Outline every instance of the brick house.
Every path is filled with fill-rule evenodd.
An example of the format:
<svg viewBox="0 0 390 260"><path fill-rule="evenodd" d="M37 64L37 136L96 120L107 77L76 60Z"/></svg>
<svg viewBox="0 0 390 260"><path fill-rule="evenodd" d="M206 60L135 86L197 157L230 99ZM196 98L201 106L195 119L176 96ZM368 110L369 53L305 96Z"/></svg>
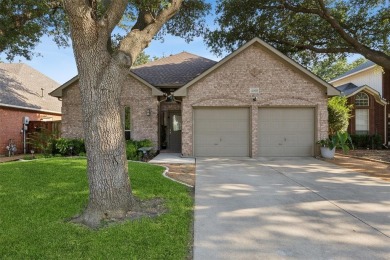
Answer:
<svg viewBox="0 0 390 260"><path fill-rule="evenodd" d="M180 153L184 156L241 156L245 157L272 156L314 156L317 152L315 141L327 137L328 126L327 119L327 96L339 95L339 91L302 67L269 45L259 39L255 38L231 54L220 61L216 62L185 52L132 68L122 94L123 118L126 136L137 140L147 138L154 142L156 149ZM80 96L77 76L51 93L53 96L62 98L63 106L62 136L83 138L81 118Z"/></svg>
<svg viewBox="0 0 390 260"><path fill-rule="evenodd" d="M387 144L389 140L388 121L389 116L387 109L387 101L390 97L389 87L390 89L389 73L385 73L381 67L370 61L367 61L359 66L333 79L329 82L341 91L341 95L347 96L349 104L353 104L352 116L349 123L348 131L350 134L365 135L365 134L372 135L377 134L381 136L384 144Z"/></svg>
<svg viewBox="0 0 390 260"><path fill-rule="evenodd" d="M23 152L23 135L21 132L23 125L22 121L24 117L29 117L30 121L52 121L61 120L61 102L56 98L47 94L59 86L58 83L25 64L20 63L14 64L0 63L0 156L7 153L6 147L11 139L15 142L17 149L17 153Z"/></svg>

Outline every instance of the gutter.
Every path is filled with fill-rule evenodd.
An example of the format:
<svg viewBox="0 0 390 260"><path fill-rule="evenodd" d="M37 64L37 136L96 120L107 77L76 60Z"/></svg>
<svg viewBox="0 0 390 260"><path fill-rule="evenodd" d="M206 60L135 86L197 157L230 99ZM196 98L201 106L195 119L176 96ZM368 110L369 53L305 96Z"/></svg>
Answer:
<svg viewBox="0 0 390 260"><path fill-rule="evenodd" d="M387 141L388 143L387 137L388 139L387 134L387 128L388 124L387 119L388 119L387 116L387 102L384 107L384 144L385 148L388 144Z"/></svg>
<svg viewBox="0 0 390 260"><path fill-rule="evenodd" d="M62 113L60 112L48 110L35 108L31 108L19 106L11 105L0 103L0 106L12 108L27 110L30 110L35 111L48 113L62 115Z"/></svg>

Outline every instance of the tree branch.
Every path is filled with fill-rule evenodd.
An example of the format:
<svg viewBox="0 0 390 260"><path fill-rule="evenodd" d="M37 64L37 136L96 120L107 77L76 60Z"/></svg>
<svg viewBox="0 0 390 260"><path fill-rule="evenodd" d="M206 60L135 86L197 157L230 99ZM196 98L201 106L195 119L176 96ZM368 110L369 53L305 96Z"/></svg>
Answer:
<svg viewBox="0 0 390 260"><path fill-rule="evenodd" d="M117 60L124 65L129 67L135 62L136 58L141 51L148 46L153 38L167 21L176 14L179 10L182 4L182 0L172 0L168 6L160 10L155 17L154 17L150 11L145 8L141 9L136 23L128 34L124 38L120 43L116 56Z"/></svg>
<svg viewBox="0 0 390 260"><path fill-rule="evenodd" d="M122 18L127 6L128 2L127 0L112 0L106 2L110 2L110 3L106 12L104 16L100 19L99 23L102 23L106 21L107 32L108 31L111 35L111 33L120 21Z"/></svg>
<svg viewBox="0 0 390 260"><path fill-rule="evenodd" d="M332 26L336 32L344 41L355 49L355 53L359 53L368 59L376 63L381 64L390 64L388 57L384 52L371 49L365 45L360 43L357 39L348 34L340 24L330 13L328 9L327 9L323 0L317 0L320 7L323 15L321 17L328 23Z"/></svg>
<svg viewBox="0 0 390 260"><path fill-rule="evenodd" d="M308 50L318 53L357 53L355 49L351 47L343 47L325 48L315 47L314 45L300 44L284 40L278 39L273 39L275 40L270 40L275 43L284 45L289 46L297 50L297 51Z"/></svg>

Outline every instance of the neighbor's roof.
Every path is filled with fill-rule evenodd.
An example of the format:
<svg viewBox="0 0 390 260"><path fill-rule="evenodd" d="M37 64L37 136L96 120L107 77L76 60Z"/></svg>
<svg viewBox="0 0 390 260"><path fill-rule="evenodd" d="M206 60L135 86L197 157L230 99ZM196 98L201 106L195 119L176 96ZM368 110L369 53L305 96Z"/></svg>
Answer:
<svg viewBox="0 0 390 260"><path fill-rule="evenodd" d="M341 93L342 96L350 97L364 90L374 96L375 100L379 103L383 104L383 105L387 104L386 100L382 98L379 92L372 88L367 85L358 86L352 83L348 83L340 86L336 87Z"/></svg>
<svg viewBox="0 0 390 260"><path fill-rule="evenodd" d="M186 84L211 67L218 62L186 52L183 52L178 54L170 56L135 67L131 71L138 76L156 87L180 87Z"/></svg>
<svg viewBox="0 0 390 260"><path fill-rule="evenodd" d="M364 63L344 73L329 81L331 83L333 82L354 74L367 70L376 66L376 64L375 63L371 61L368 61Z"/></svg>
<svg viewBox="0 0 390 260"><path fill-rule="evenodd" d="M15 108L32 110L36 111L56 113L61 114L61 103L57 98L47 95L59 86L59 84L53 80L27 65L22 63L8 64L10 63L0 63L0 106L12 107Z"/></svg>

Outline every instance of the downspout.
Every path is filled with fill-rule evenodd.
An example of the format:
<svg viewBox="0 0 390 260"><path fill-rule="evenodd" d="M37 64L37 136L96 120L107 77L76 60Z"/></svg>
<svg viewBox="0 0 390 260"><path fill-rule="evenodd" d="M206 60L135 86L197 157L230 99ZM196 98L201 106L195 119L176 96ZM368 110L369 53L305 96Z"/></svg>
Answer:
<svg viewBox="0 0 390 260"><path fill-rule="evenodd" d="M387 132L388 125L387 118L388 120L387 115L387 101L386 104L384 106L384 145L386 148L388 144L387 141L388 143L387 137L388 139Z"/></svg>

